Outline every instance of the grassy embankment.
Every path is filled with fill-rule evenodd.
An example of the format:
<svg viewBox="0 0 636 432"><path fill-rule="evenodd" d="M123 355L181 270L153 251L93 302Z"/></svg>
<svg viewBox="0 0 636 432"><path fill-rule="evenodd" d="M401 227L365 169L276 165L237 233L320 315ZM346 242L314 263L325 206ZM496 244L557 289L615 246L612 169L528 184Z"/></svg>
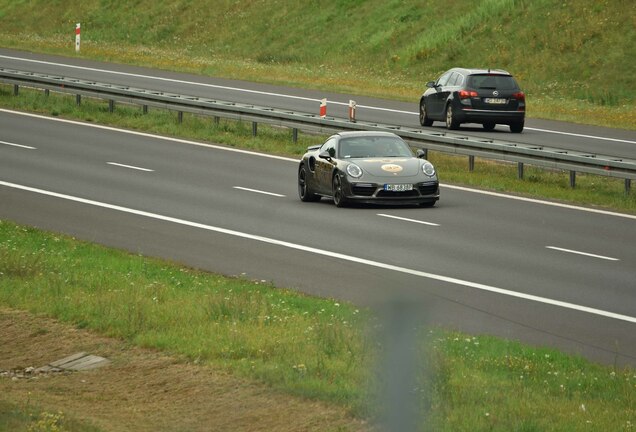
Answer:
<svg viewBox="0 0 636 432"><path fill-rule="evenodd" d="M505 68L516 75L528 96L529 116L632 129L636 128L634 61L636 55L635 4L619 0L592 1L588 0L463 0L451 2L426 1L338 0L327 2L218 2L212 7L202 0L158 2L147 0L125 3L89 0L76 4L40 0L27 2L0 0L0 46L74 56L74 26L79 21L82 25L82 58L104 60L201 74L416 101L423 90L425 83L452 66Z"/></svg>
<svg viewBox="0 0 636 432"><path fill-rule="evenodd" d="M372 375L374 361L383 351L368 329L382 324L367 311L336 300L313 298L275 288L266 283L227 278L74 240L61 236L0 221L0 304L54 316L60 320L144 347L164 350L205 366L218 367L238 375L266 382L276 389L345 406L356 416L373 417L374 390L382 381ZM500 431L519 430L631 430L636 414L636 375L633 370L604 367L548 349L529 348L518 343L485 336L476 337L436 330L423 330L421 338L422 364L428 366L414 387L428 426L423 431L489 430ZM0 415L0 421L18 421L10 411ZM73 420L72 406L63 414Z"/></svg>

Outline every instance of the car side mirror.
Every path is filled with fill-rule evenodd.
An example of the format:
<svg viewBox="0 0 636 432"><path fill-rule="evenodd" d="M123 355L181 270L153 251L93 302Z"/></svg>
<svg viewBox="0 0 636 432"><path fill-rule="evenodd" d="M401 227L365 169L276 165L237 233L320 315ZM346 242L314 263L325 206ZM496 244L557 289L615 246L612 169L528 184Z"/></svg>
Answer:
<svg viewBox="0 0 636 432"><path fill-rule="evenodd" d="M422 149L417 149L416 154L416 156L417 158L426 159L426 152Z"/></svg>
<svg viewBox="0 0 636 432"><path fill-rule="evenodd" d="M318 156L322 159L331 160L331 156L329 152L330 151L325 150L318 154Z"/></svg>
<svg viewBox="0 0 636 432"><path fill-rule="evenodd" d="M431 88L435 88L436 86L434 81L430 81L426 83L426 87Z"/></svg>

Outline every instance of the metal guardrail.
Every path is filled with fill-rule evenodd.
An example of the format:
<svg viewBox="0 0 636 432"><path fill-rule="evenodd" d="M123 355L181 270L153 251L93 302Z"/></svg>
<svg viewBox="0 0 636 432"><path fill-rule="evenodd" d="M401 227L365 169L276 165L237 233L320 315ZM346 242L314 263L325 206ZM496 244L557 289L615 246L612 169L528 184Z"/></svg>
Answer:
<svg viewBox="0 0 636 432"><path fill-rule="evenodd" d="M568 150L544 146L516 143L490 139L481 139L443 132L435 132L386 124L359 121L353 122L348 119L331 117L321 117L316 114L297 112L281 109L164 92L66 77L0 68L0 82L14 85L14 94L18 94L19 86L24 86L75 94L79 105L82 95L109 100L110 111L114 110L114 101L142 105L146 111L148 106L177 111L181 121L183 112L252 122L254 135L259 122L293 129L295 140L299 129L308 132L329 133L345 130L371 130L390 131L400 136L412 145L424 149L469 156L471 170L474 163L474 156L492 159L516 162L518 166L518 176L522 179L524 164L569 171L571 187L575 187L575 173L579 172L624 179L626 193L631 189L631 180L636 178L636 160Z"/></svg>

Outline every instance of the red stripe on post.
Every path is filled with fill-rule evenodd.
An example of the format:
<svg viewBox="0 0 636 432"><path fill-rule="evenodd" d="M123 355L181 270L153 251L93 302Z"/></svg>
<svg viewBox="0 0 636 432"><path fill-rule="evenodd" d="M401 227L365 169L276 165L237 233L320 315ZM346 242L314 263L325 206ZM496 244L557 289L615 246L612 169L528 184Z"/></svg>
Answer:
<svg viewBox="0 0 636 432"><path fill-rule="evenodd" d="M321 100L320 109L319 113L320 117L326 117L327 109L327 99L325 98Z"/></svg>

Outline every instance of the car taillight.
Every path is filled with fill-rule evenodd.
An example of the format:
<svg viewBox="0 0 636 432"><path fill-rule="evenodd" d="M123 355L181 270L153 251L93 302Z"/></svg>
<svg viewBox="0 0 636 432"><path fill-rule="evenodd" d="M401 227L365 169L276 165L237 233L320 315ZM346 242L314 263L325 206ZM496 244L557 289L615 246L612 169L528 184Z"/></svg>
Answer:
<svg viewBox="0 0 636 432"><path fill-rule="evenodd" d="M459 93L459 97L462 99L465 99L473 97L478 97L478 95L476 91L461 90Z"/></svg>
<svg viewBox="0 0 636 432"><path fill-rule="evenodd" d="M522 92L517 92L512 95L513 98L521 102L525 102L525 94Z"/></svg>

